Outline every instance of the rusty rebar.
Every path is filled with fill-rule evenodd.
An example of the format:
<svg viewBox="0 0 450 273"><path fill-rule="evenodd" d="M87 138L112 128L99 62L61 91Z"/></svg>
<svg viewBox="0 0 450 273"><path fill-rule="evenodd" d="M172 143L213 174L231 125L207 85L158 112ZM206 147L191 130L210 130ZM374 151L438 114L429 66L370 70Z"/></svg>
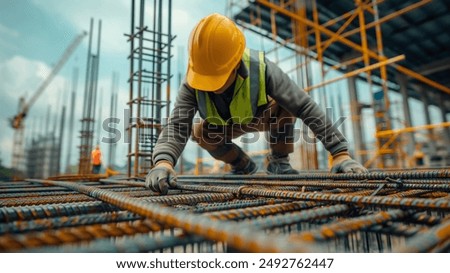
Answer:
<svg viewBox="0 0 450 273"><path fill-rule="evenodd" d="M154 238L150 237L146 234L137 234L129 238L124 238L120 240L98 239L91 241L87 246L78 244L74 245L66 245L55 247L40 247L25 251L27 252L52 253L99 253L128 253L147 252L158 251L166 249L170 250L171 248L193 244L203 243L205 242L204 238L197 236L162 236Z"/></svg>
<svg viewBox="0 0 450 273"><path fill-rule="evenodd" d="M237 195L246 195L263 197L282 198L299 200L323 202L334 202L361 205L370 205L387 207L411 209L424 209L440 211L450 211L450 200L444 199L404 198L369 196L357 196L333 194L321 193L306 193L287 191L283 191L263 189L257 189L246 186L236 187L207 186L189 185L177 185L177 188L188 190L214 192L226 192L233 193Z"/></svg>
<svg viewBox="0 0 450 273"><path fill-rule="evenodd" d="M422 230L423 230L423 227L417 226L419 227L400 223L393 222L388 225L379 225L368 227L367 230L369 232L381 234L391 235L394 236L411 237L415 235Z"/></svg>
<svg viewBox="0 0 450 273"><path fill-rule="evenodd" d="M184 204L189 204L193 205L202 202L221 202L234 199L236 197L230 193L195 193L193 194L173 195L148 197L144 198L140 198L140 200L152 203L159 203L167 205Z"/></svg>
<svg viewBox="0 0 450 273"><path fill-rule="evenodd" d="M272 229L278 227L286 226L309 221L321 219L330 217L340 215L347 212L351 209L348 205L332 205L334 206L316 207L308 209L303 209L308 207L306 205L301 211L293 212L281 215L276 215L264 218L249 220L248 224L256 227L262 229ZM313 202L308 202L309 204L313 204Z"/></svg>
<svg viewBox="0 0 450 273"><path fill-rule="evenodd" d="M417 252L428 252L434 248L438 247L443 244L447 244L450 239L450 218L440 224L439 224L413 237L406 242L405 246L399 247L393 250L396 252L404 252L408 253Z"/></svg>
<svg viewBox="0 0 450 273"><path fill-rule="evenodd" d="M389 221L393 221L408 217L409 213L402 210L394 210L390 211L384 211L371 215L364 216L348 219L341 221L330 223L330 224L321 226L319 230L307 231L292 236L292 239L296 240L314 242L320 241L324 241L328 240L332 238L341 237L345 236L352 232L363 230L376 225L381 225Z"/></svg>
<svg viewBox="0 0 450 273"><path fill-rule="evenodd" d="M256 217L265 216L271 215L279 213L284 213L309 208L317 204L314 202L289 202L291 203L286 203L271 205L260 206L253 208L245 208L235 209L217 212L211 213L205 213L204 215L208 216L215 219L224 220L237 220Z"/></svg>
<svg viewBox="0 0 450 273"><path fill-rule="evenodd" d="M122 211L117 212L105 213L95 213L82 215L58 217L46 219L40 219L25 221L16 221L8 223L4 223L0 224L0 234L13 233L18 233L47 230L48 229L57 229L62 228L98 224L131 221L142 219L142 217L130 212Z"/></svg>
<svg viewBox="0 0 450 273"><path fill-rule="evenodd" d="M52 230L47 230L38 232L34 232L17 235L12 234L0 235L0 252L14 252L23 248L30 248L60 245L68 243L77 243L85 241L90 241L99 238L118 237L126 235L132 235L138 233L147 233L161 230L160 226L154 222L147 220L136 220L131 222L99 224L68 228L62 228L54 231Z"/></svg>
<svg viewBox="0 0 450 273"><path fill-rule="evenodd" d="M383 184L385 188L398 189L404 189L402 190L410 189L438 191L450 192L450 183L444 183L432 184L425 181L422 183L405 183L404 181L392 182L381 182L355 181L351 182L343 181L299 181L277 181L269 180L265 177L261 179L256 178L259 176L253 176L255 180L228 179L226 180L206 180L200 179L180 180L177 185L192 184L200 184L205 185L205 184L217 186L233 185L237 186L242 185L254 186L255 185L268 186L303 187L310 187L310 189L316 188L320 189L325 188L350 188L375 189Z"/></svg>
<svg viewBox="0 0 450 273"><path fill-rule="evenodd" d="M261 199L243 200L237 199L239 200L234 200L226 202L211 203L205 204L199 204L194 207L182 208L183 209L188 209L195 213L203 213L216 211L220 211L236 209L254 207L285 202L285 200L279 199Z"/></svg>
<svg viewBox="0 0 450 273"><path fill-rule="evenodd" d="M95 201L95 199L88 196L78 194L76 195L54 196L33 197L23 198L16 198L12 199L0 200L0 206L6 207L19 206L37 205L44 204L66 203L79 202L86 202Z"/></svg>
<svg viewBox="0 0 450 273"><path fill-rule="evenodd" d="M64 204L53 204L42 206L41 205L35 206L13 207L0 207L0 222L3 223L11 222L21 220L25 220L40 219L50 217L71 216L76 215L80 215L89 213L104 212L109 212L118 210L118 208L109 204L98 201L91 202L83 202Z"/></svg>
<svg viewBox="0 0 450 273"><path fill-rule="evenodd" d="M304 244L297 244L293 245L288 241L286 236L275 234L268 238L265 233L254 229L244 224L213 220L208 217L196 214L189 213L171 208L162 206L156 203L149 204L144 201L137 199L131 199L123 195L93 187L64 182L36 180L28 180L32 182L44 183L61 186L80 192L113 205L130 211L171 227L178 227L190 233L198 235L214 241L221 241L225 242L234 248L241 251L258 252L312 252L317 251L312 245ZM272 243L277 240L277 244Z"/></svg>
<svg viewBox="0 0 450 273"><path fill-rule="evenodd" d="M373 172L357 174L353 173L340 173L336 174L328 173L305 173L294 175L265 175L263 179L272 180L306 180L367 180L365 179L374 180L384 180L388 177L394 179L429 179L450 178L450 170L444 169L435 169L437 170L411 171L403 171L389 172L385 171L381 172ZM244 175L233 175L226 174L222 175L204 175L200 176L190 175L184 175L179 177L180 180L188 179L202 179L209 180L213 179L236 180L249 180L257 178L257 175L250 176Z"/></svg>

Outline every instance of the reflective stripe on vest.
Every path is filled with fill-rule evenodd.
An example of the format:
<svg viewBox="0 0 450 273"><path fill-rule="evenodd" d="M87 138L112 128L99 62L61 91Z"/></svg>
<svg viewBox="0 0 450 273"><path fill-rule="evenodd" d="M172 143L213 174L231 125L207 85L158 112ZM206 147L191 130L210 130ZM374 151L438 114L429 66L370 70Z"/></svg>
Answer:
<svg viewBox="0 0 450 273"><path fill-rule="evenodd" d="M244 52L242 59L249 72L248 76L245 80L239 75L237 75L233 97L229 107L232 122L238 124L248 124L255 117L258 107L267 104L266 88L265 81L265 71L264 52L253 50L247 48ZM200 116L209 123L219 125L224 125L229 124L219 114L215 105L210 98L207 91L206 93L195 89Z"/></svg>

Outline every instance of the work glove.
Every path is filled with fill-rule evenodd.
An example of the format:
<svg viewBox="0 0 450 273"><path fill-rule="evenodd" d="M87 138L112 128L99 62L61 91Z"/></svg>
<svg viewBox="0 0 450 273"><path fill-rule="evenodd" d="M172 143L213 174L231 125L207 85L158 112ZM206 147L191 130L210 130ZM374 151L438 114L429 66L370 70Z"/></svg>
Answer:
<svg viewBox="0 0 450 273"><path fill-rule="evenodd" d="M150 189L155 192L158 192L164 195L167 194L169 187L176 187L176 173L171 163L167 161L159 161L153 169L147 174L145 182L145 187Z"/></svg>
<svg viewBox="0 0 450 273"><path fill-rule="evenodd" d="M342 152L333 156L333 162L331 170L331 173L368 173L368 170L363 166L359 163L351 158L348 153L349 152Z"/></svg>

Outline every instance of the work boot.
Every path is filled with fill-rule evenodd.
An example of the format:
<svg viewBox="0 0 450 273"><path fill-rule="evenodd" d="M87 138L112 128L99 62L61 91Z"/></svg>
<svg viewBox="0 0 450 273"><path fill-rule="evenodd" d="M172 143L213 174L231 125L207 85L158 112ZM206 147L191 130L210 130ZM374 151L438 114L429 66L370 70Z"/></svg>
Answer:
<svg viewBox="0 0 450 273"><path fill-rule="evenodd" d="M245 167L243 168L239 168L236 166L232 166L232 170L231 170L230 174L237 175L250 175L256 173L257 169L258 169L256 165L253 160L249 159L249 160Z"/></svg>
<svg viewBox="0 0 450 273"><path fill-rule="evenodd" d="M269 163L267 167L267 172L268 174L285 175L289 174L292 175L299 174L298 170L293 169L289 162L289 157L287 156L270 156L268 157Z"/></svg>

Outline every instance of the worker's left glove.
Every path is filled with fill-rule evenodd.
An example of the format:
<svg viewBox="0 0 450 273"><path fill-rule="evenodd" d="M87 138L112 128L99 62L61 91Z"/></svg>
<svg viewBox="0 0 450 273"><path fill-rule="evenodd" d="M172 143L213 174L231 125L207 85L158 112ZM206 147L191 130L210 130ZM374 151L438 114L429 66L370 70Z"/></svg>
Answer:
<svg viewBox="0 0 450 273"><path fill-rule="evenodd" d="M145 187L150 189L155 192L159 192L164 195L167 194L169 187L176 187L176 173L171 163L167 161L159 161L153 169L147 174L145 182Z"/></svg>
<svg viewBox="0 0 450 273"><path fill-rule="evenodd" d="M368 173L368 170L363 166L359 163L351 158L348 153L349 152L342 152L333 156L333 164L331 169L331 173Z"/></svg>

